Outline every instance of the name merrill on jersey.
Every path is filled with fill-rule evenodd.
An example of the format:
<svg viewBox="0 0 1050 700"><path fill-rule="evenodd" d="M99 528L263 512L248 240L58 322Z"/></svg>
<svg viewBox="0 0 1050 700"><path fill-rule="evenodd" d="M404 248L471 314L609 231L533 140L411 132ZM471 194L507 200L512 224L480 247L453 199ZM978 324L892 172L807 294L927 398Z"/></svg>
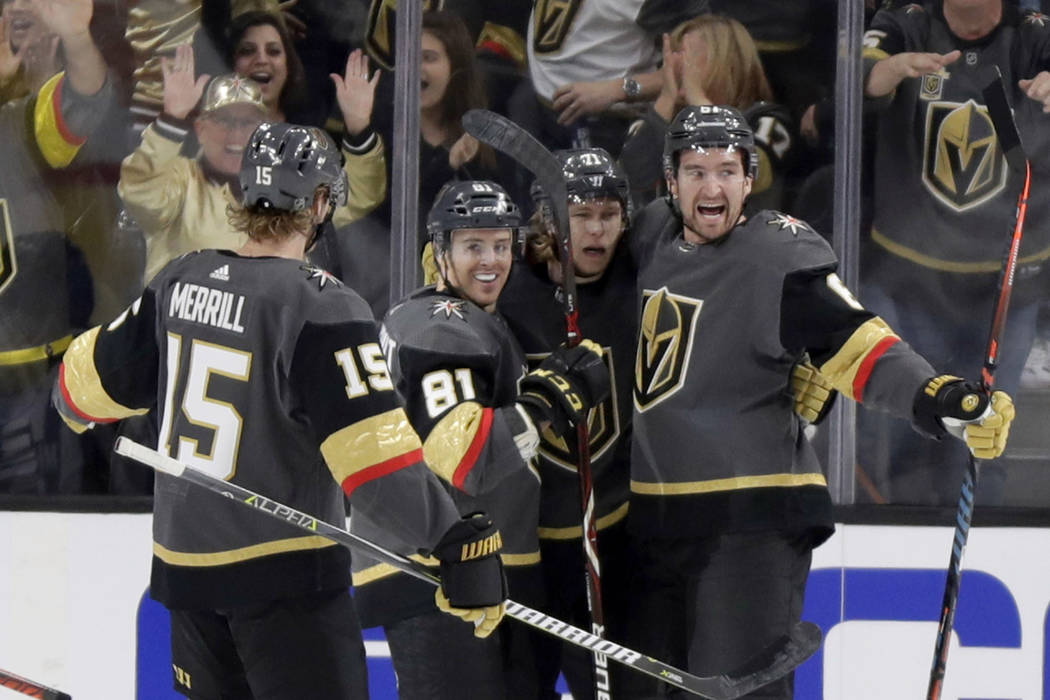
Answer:
<svg viewBox="0 0 1050 700"><path fill-rule="evenodd" d="M245 301L245 296L195 284L176 282L173 287L169 307L169 317L203 324L239 333L244 333L244 328L241 322Z"/></svg>

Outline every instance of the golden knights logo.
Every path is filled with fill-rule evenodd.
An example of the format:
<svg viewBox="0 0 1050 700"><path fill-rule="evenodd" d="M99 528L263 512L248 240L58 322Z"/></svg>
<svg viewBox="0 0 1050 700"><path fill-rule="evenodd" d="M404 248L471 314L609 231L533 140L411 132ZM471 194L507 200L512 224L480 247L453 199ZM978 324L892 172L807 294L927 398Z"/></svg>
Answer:
<svg viewBox="0 0 1050 700"><path fill-rule="evenodd" d="M703 301L670 293L665 286L658 290L644 290L642 312L636 358L634 403L637 410L644 411L674 394L684 384L697 321Z"/></svg>
<svg viewBox="0 0 1050 700"><path fill-rule="evenodd" d="M371 57L386 69L391 70L394 64L396 15L397 0L372 0L365 30L365 49ZM443 9L444 0L423 0L423 12Z"/></svg>
<svg viewBox="0 0 1050 700"><path fill-rule="evenodd" d="M551 53L559 50L569 33L576 15L584 0L537 0L534 7L533 48L536 53Z"/></svg>
<svg viewBox="0 0 1050 700"><path fill-rule="evenodd" d="M15 254L14 237L9 214L8 203L6 199L0 199L0 293L13 280L17 273L17 263Z"/></svg>
<svg viewBox="0 0 1050 700"><path fill-rule="evenodd" d="M993 125L987 114L986 108L970 100L963 104L951 102L931 102L927 110L922 176L925 186L939 200L956 211L961 212L979 205L1002 192L1006 185L1007 175L1005 160L997 141Z"/></svg>
<svg viewBox="0 0 1050 700"><path fill-rule="evenodd" d="M611 348L604 346L602 356L610 375L611 388L609 397L590 410L588 417L589 452L592 461L596 461L615 445L621 431L619 419L619 398L617 392L616 373ZM542 432L539 448L539 453L550 462L573 472L578 471L578 461L574 430L570 433L571 447L566 440L548 428ZM529 354L527 358L529 370L535 369L548 353L541 354Z"/></svg>

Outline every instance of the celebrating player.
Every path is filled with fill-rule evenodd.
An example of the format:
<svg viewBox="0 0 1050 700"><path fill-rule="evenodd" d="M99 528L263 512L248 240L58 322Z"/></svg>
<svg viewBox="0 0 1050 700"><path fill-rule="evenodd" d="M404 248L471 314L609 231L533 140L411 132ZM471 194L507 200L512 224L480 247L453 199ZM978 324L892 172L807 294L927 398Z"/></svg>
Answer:
<svg viewBox="0 0 1050 700"><path fill-rule="evenodd" d="M563 433L608 393L608 375L596 344L586 342L572 349L558 349L535 371L527 376L524 355L495 307L510 273L520 220L519 210L500 185L489 181L452 182L440 192L426 220L439 273L437 284L419 289L390 310L383 324L382 337L393 380L405 400L411 422L424 440L423 449L428 463L450 486L462 513L482 508L491 514L504 536L503 558L513 599L542 603L537 536L540 478L530 463L538 443L538 430L550 424ZM477 641L435 610L428 594L405 575L395 575L389 566L355 559L355 594L365 625L384 624L402 698L462 698L466 688L473 698L538 697L534 651L537 634L520 627L504 627L491 640ZM357 534L382 542L384 534L368 514L350 518Z"/></svg>
<svg viewBox="0 0 1050 700"><path fill-rule="evenodd" d="M594 408L589 421L590 457L596 503L594 515L599 533L600 578L606 634L611 639L622 639L622 618L628 607L630 567L625 529L628 496L632 373L637 330L634 317L636 271L623 239L630 219L629 187L624 175L604 149L594 148L555 152L567 185L571 244L581 333L603 346L603 357L613 377L610 396ZM538 465L542 483L539 535L548 612L583 627L590 627L583 558L581 501L576 439L545 431L541 436ZM498 306L531 361L538 362L566 339L566 318L558 287L566 271L559 257L559 243L550 230L551 211L549 195L534 183L532 193L536 208L528 249L529 265L515 265ZM540 656L542 686L552 692L558 673L562 669L575 698L594 697L596 684L589 655L565 645ZM610 663L612 694L616 697L621 665Z"/></svg>
<svg viewBox="0 0 1050 700"><path fill-rule="evenodd" d="M374 322L363 300L328 274L303 260L332 209L345 203L348 192L340 152L322 130L264 122L251 135L240 174L245 206L231 212L232 224L249 238L238 251L205 250L184 255L162 269L137 301L120 318L77 337L67 353L52 400L74 431L144 412L155 401L160 408L158 449L195 468L237 483L342 527L346 494L355 510L406 542L438 557L443 581L437 595L445 609L474 622L481 635L492 631L501 618L506 586L498 556L500 534L485 515L463 517L423 461L420 440L410 426L387 371ZM172 652L176 689L193 698L245 697L300 698L368 697L365 658L358 621L349 595L350 567L347 550L169 476L157 475L154 505L154 553L151 591L172 613Z"/></svg>
<svg viewBox="0 0 1050 700"><path fill-rule="evenodd" d="M826 481L787 392L792 365L805 350L837 391L866 405L912 421L917 430L937 439L947 431L963 439L977 458L992 458L1002 453L1015 408L1003 391L987 396L974 384L953 376L940 376L879 318L862 307L835 274L837 261L828 244L803 221L769 209L746 219L741 213L757 172L754 134L737 109L698 105L681 110L668 129L664 154L671 203L653 202L632 228L632 248L639 260L641 318L636 365L629 531L639 539L641 580L638 591L636 643L644 652L685 665L691 673L718 673L737 668L799 621L812 550L833 532L833 516ZM792 698L792 678L788 677L749 697Z"/></svg>

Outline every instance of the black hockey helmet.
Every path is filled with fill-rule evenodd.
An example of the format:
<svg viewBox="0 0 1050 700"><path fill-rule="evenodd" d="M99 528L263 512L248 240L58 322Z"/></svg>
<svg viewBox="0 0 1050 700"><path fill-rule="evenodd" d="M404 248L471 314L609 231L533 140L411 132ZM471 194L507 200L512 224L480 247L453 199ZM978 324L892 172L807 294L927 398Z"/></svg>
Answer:
<svg viewBox="0 0 1050 700"><path fill-rule="evenodd" d="M676 116L669 126L665 138L664 157L664 169L672 177L677 169L679 152L688 148L696 149L719 148L736 149L742 151L746 157L744 163L746 174L753 179L757 176L759 158L752 129L741 113L733 107L712 105L686 106Z"/></svg>
<svg viewBox="0 0 1050 700"><path fill-rule="evenodd" d="M450 232L460 229L512 228L515 245L519 244L520 210L503 187L492 181L471 180L450 182L444 186L438 194L427 218L427 231L436 252L448 249L451 242Z"/></svg>
<svg viewBox="0 0 1050 700"><path fill-rule="evenodd" d="M561 166L563 178L565 179L569 203L576 203L595 198L610 197L620 202L625 222L630 220L632 213L632 205L627 177L619 166L605 149L599 148L557 150L553 154ZM537 209L547 215L549 204L549 195L543 190L538 181L533 181L530 192Z"/></svg>
<svg viewBox="0 0 1050 700"><path fill-rule="evenodd" d="M344 170L342 152L322 129L283 123L269 123L263 122L252 134L244 153L239 177L245 206L283 212L301 211L312 204L315 191L319 186L326 185L330 188L330 201L334 207L345 205L348 195L348 180Z"/></svg>

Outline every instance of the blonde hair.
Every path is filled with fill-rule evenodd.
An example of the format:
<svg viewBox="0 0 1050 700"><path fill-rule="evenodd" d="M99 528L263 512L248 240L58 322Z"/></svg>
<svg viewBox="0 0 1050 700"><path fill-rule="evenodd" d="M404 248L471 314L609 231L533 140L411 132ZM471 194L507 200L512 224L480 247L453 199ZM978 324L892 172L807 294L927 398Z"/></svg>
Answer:
<svg viewBox="0 0 1050 700"><path fill-rule="evenodd" d="M755 42L743 24L733 18L711 14L704 14L677 25L670 36L672 50L681 50L685 35L695 32L702 38L706 52L707 69L701 85L714 104L727 104L743 111L758 101L773 101L773 94L763 68Z"/></svg>
<svg viewBox="0 0 1050 700"><path fill-rule="evenodd" d="M314 223L313 206L294 212L273 210L255 206L251 207L228 205L227 210L228 220L234 229L245 234L251 239L260 243L285 239L296 233L310 230ZM315 189L314 202L319 196L329 197L329 188L326 184Z"/></svg>

